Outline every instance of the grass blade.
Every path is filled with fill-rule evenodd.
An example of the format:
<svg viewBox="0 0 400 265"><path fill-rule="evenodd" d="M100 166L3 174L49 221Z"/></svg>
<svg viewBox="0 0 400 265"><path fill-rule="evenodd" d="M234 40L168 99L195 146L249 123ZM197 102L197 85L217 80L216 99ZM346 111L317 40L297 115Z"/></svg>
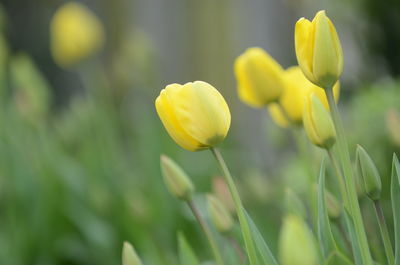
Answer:
<svg viewBox="0 0 400 265"><path fill-rule="evenodd" d="M200 264L193 250L187 241L184 235L180 232L178 234L178 239L179 257L179 261L181 265L198 265Z"/></svg>
<svg viewBox="0 0 400 265"><path fill-rule="evenodd" d="M262 261L261 264L266 265L278 265L278 264L270 249L265 241L262 236L254 222L247 212L244 209L246 217L246 218L250 226L251 233L254 240L257 251Z"/></svg>
<svg viewBox="0 0 400 265"><path fill-rule="evenodd" d="M327 259L330 253L334 251L338 251L337 245L334 239L330 224L328 213L326 208L325 193L325 160L322 160L319 176L317 196L318 200L318 235L319 241L322 247L322 252L324 259Z"/></svg>
<svg viewBox="0 0 400 265"><path fill-rule="evenodd" d="M400 163L395 153L393 159L391 179L391 195L393 215L394 221L395 243L395 265L400 265Z"/></svg>

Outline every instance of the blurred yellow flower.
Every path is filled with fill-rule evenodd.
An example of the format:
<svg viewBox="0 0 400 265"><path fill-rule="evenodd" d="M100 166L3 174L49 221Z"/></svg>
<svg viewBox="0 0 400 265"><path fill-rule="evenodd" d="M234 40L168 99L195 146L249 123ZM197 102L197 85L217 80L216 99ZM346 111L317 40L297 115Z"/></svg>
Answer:
<svg viewBox="0 0 400 265"><path fill-rule="evenodd" d="M50 46L53 57L57 64L62 67L69 67L76 64L99 51L103 45L104 39L104 30L100 21L93 12L83 5L77 2L68 2L60 7L56 12L51 20L50 29L51 44Z"/></svg>
<svg viewBox="0 0 400 265"><path fill-rule="evenodd" d="M307 225L302 218L292 214L288 214L284 219L282 228L281 229L279 237L279 260L282 265L318 265L318 254L315 239L311 231Z"/></svg>
<svg viewBox="0 0 400 265"><path fill-rule="evenodd" d="M236 59L234 69L238 85L238 90L239 98L246 103L254 107L263 107L270 103L278 100L284 88L283 73L284 72L281 66L266 52L263 49L256 47L248 49Z"/></svg>
<svg viewBox="0 0 400 265"><path fill-rule="evenodd" d="M289 124L288 118L290 119L290 123L297 124L302 124L302 118L304 106L304 99L313 92L328 110L329 106L325 91L321 88L310 82L304 75L299 66L294 66L287 69L284 74L285 82L285 88L279 102L280 106L276 103L268 105L268 109L274 121L280 126L286 128ZM338 81L334 86L333 90L336 101L338 100L340 92L340 85ZM282 114L282 108L286 112Z"/></svg>
<svg viewBox="0 0 400 265"><path fill-rule="evenodd" d="M171 84L161 91L155 102L157 112L164 126L171 137L182 147L191 151L195 151L213 147L222 141L226 136L230 127L231 117L228 105L220 93L211 85L202 81L196 81L187 83L183 85L177 84Z"/></svg>
<svg viewBox="0 0 400 265"><path fill-rule="evenodd" d="M305 18L301 18L296 24L295 29L295 49L298 62L305 75L310 81L323 88L331 88L338 80L343 70L343 56L341 44L335 28L332 22L326 15L325 11L319 11L311 22Z"/></svg>
<svg viewBox="0 0 400 265"><path fill-rule="evenodd" d="M319 99L315 94L311 94L305 98L304 112L303 115L303 125L308 137L312 143L320 147L328 149L332 147L336 140L336 133L334 125L332 119L328 110L324 106Z"/></svg>

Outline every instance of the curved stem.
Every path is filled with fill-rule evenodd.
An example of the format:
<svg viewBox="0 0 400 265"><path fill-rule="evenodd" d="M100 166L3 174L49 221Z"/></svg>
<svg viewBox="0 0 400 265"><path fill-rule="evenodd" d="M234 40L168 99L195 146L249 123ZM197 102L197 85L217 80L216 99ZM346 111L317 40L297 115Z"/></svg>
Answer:
<svg viewBox="0 0 400 265"><path fill-rule="evenodd" d="M379 200L375 201L374 202L374 206L381 234L384 245L386 255L388 263L388 265L393 265L394 263L394 255L392 245L391 243L389 234L388 229L385 218L383 213L382 206Z"/></svg>
<svg viewBox="0 0 400 265"><path fill-rule="evenodd" d="M373 263L362 218L361 212L356 191L355 180L353 175L351 162L349 153L348 146L344 130L340 116L337 106L335 102L332 88L325 89L327 95L330 109L337 134L337 145L339 153L339 156L345 180L348 198L348 205L350 213L354 223L357 240L360 249L362 261L364 265L372 265Z"/></svg>
<svg viewBox="0 0 400 265"><path fill-rule="evenodd" d="M198 209L194 203L193 200L190 199L186 201L188 205L195 217L203 231L209 243L211 248L217 264L220 265L224 265L223 259L222 258L221 253L217 244L208 226L202 217Z"/></svg>
<svg viewBox="0 0 400 265"><path fill-rule="evenodd" d="M257 255L254 243L251 234L250 226L246 218L245 212L237 189L232 177L226 164L223 158L218 149L214 148L210 149L217 161L223 173L225 179L227 183L233 199L235 204L236 210L238 217L246 249L247 254L251 265L255 265L258 263L257 259Z"/></svg>

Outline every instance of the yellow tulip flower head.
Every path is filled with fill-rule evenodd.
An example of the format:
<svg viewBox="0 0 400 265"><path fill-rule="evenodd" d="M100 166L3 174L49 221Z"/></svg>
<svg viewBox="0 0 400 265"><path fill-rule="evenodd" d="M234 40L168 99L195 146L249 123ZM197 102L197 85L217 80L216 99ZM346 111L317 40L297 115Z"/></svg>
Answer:
<svg viewBox="0 0 400 265"><path fill-rule="evenodd" d="M324 105L326 109L330 109L326 95L325 90L310 82L304 75L300 67L296 66L292 66L287 69L284 74L285 80L285 88L279 101L280 106L277 104L270 104L268 109L274 121L280 126L286 128L291 123L298 125L301 125L303 119L304 99L313 92ZM338 81L333 88L334 96L337 102L340 92L340 85ZM286 113L282 113L282 108L283 110ZM286 120L289 118L290 121Z"/></svg>
<svg viewBox="0 0 400 265"><path fill-rule="evenodd" d="M171 84L161 91L155 102L157 112L163 124L170 136L174 139L176 143L187 150L194 151L210 148L221 142L226 136L230 127L231 117L228 105L220 93L211 85L202 81L196 81L187 83L183 85L177 84Z"/></svg>
<svg viewBox="0 0 400 265"><path fill-rule="evenodd" d="M305 98L304 112L303 115L303 124L308 137L312 143L322 148L328 149L332 147L336 140L336 133L332 119L328 111L321 102L315 94L311 94Z"/></svg>
<svg viewBox="0 0 400 265"><path fill-rule="evenodd" d="M57 64L62 67L67 68L74 65L99 51L103 45L104 39L104 32L102 24L93 12L83 5L77 2L68 2L60 7L56 12L51 20L50 31L51 43L50 47L54 59Z"/></svg>
<svg viewBox="0 0 400 265"><path fill-rule="evenodd" d="M319 11L316 15L312 22L302 17L296 24L295 29L295 47L297 59L300 66L305 75L310 81L319 86L325 88L330 88L336 83L343 71L343 56L341 44L338 35L334 26L330 19L326 15L325 11Z"/></svg>
<svg viewBox="0 0 400 265"><path fill-rule="evenodd" d="M260 48L256 47L248 49L236 59L234 69L238 84L238 94L240 99L251 106L256 107L263 107L272 102L276 102L279 98L284 88L283 71L282 67L266 52Z"/></svg>

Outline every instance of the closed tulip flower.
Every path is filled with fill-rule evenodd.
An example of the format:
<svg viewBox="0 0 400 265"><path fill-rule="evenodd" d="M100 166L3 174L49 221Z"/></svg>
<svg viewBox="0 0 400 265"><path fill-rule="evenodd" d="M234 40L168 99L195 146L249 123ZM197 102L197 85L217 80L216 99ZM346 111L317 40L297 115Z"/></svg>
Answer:
<svg viewBox="0 0 400 265"><path fill-rule="evenodd" d="M305 98L305 103L303 115L303 125L308 137L312 143L322 148L328 149L332 147L336 140L336 133L332 119L329 112L327 110L315 94L312 94Z"/></svg>
<svg viewBox="0 0 400 265"><path fill-rule="evenodd" d="M295 29L295 47L297 59L300 66L305 75L310 81L319 86L325 88L331 88L338 80L343 70L343 56L342 49L338 35L334 26L330 19L326 15L325 11L319 11L316 15L312 22L302 17L296 24Z"/></svg>
<svg viewBox="0 0 400 265"><path fill-rule="evenodd" d="M231 117L228 105L220 93L211 85L202 81L196 81L187 83L183 85L177 84L171 84L161 91L155 102L157 112L163 124L170 136L174 139L176 143L187 150L194 151L205 149L215 146L221 142L226 136L230 127Z"/></svg>
<svg viewBox="0 0 400 265"><path fill-rule="evenodd" d="M238 90L239 98L246 103L254 107L263 107L272 102L276 102L279 98L284 88L283 71L282 67L267 53L263 49L255 47L247 49L245 52L236 59L234 67L236 77L238 84Z"/></svg>
<svg viewBox="0 0 400 265"><path fill-rule="evenodd" d="M309 228L302 218L292 214L288 214L284 219L282 227L280 232L279 239L279 254L280 264L285 265L318 265L318 254L315 240L314 236Z"/></svg>
<svg viewBox="0 0 400 265"><path fill-rule="evenodd" d="M68 2L59 8L56 12L51 21L50 35L51 39L51 51L54 59L57 64L62 67L69 67L76 64L99 51L103 44L104 40L104 32L102 24L92 11L83 5L77 2Z"/></svg>
<svg viewBox="0 0 400 265"><path fill-rule="evenodd" d="M304 75L299 66L294 66L287 69L284 74L286 86L279 101L281 107L271 104L268 108L270 113L274 121L281 127L288 127L289 122L294 124L301 125L303 118L304 101L307 96L313 93L317 96L326 109L329 110L329 106L325 91L321 88L310 82ZM333 88L335 99L338 100L340 92L340 85L338 81ZM282 114L282 108L286 112ZM286 121L288 117L290 121Z"/></svg>

